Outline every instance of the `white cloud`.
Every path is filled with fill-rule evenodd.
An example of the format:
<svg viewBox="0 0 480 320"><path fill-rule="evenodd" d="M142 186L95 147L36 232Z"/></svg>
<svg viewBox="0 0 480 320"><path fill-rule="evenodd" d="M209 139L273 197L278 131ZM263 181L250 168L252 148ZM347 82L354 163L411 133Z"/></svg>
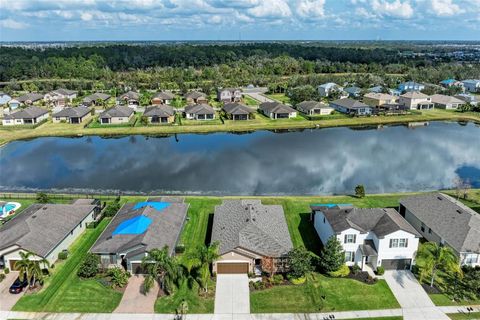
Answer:
<svg viewBox="0 0 480 320"><path fill-rule="evenodd" d="M290 17L292 14L291 10L288 4L285 0L263 0L259 5L254 7L247 10L247 13L252 16L258 18L272 19Z"/></svg>
<svg viewBox="0 0 480 320"><path fill-rule="evenodd" d="M463 11L460 7L460 6L452 2L452 0L431 0L431 7L434 13L439 16L452 16L463 12Z"/></svg>
<svg viewBox="0 0 480 320"><path fill-rule="evenodd" d="M385 0L372 0L371 5L372 3L372 10L377 14L383 16L387 16L405 19L412 18L414 11L409 1L396 0L392 2Z"/></svg>
<svg viewBox="0 0 480 320"><path fill-rule="evenodd" d="M297 12L300 17L312 19L324 17L325 13L324 7L325 5L325 0L300 0L297 5Z"/></svg>
<svg viewBox="0 0 480 320"><path fill-rule="evenodd" d="M0 20L0 27L11 29L24 29L28 27L28 24L18 21L16 21L12 19L4 19Z"/></svg>

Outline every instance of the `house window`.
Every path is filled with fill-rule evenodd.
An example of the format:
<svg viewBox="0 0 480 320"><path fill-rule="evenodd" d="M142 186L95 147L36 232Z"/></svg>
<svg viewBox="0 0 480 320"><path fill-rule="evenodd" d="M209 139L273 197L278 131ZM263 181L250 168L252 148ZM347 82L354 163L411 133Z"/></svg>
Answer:
<svg viewBox="0 0 480 320"><path fill-rule="evenodd" d="M478 255L472 254L468 254L466 258L464 263L467 264L476 264L478 261Z"/></svg>
<svg viewBox="0 0 480 320"><path fill-rule="evenodd" d="M430 228L429 227L428 233L431 234L432 233L432 229Z"/></svg>
<svg viewBox="0 0 480 320"><path fill-rule="evenodd" d="M390 243L389 247L392 248L404 248L408 247L408 239L404 238L400 238L402 239L390 239Z"/></svg>
<svg viewBox="0 0 480 320"><path fill-rule="evenodd" d="M421 231L424 232L425 232L425 226L422 222L421 227Z"/></svg>
<svg viewBox="0 0 480 320"><path fill-rule="evenodd" d="M344 238L344 243L356 243L356 235L352 234L346 234Z"/></svg>
<svg viewBox="0 0 480 320"><path fill-rule="evenodd" d="M326 220L324 216L323 221L323 223L326 223Z"/></svg>
<svg viewBox="0 0 480 320"><path fill-rule="evenodd" d="M355 256L355 252L351 251L345 251L345 262L354 262Z"/></svg>

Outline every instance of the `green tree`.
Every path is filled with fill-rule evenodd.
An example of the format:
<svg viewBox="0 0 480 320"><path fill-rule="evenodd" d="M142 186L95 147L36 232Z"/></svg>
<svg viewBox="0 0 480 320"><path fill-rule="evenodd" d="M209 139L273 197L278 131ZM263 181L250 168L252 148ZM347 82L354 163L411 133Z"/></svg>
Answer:
<svg viewBox="0 0 480 320"><path fill-rule="evenodd" d="M77 275L82 278L91 278L93 277L99 272L100 258L98 255L92 253L88 253L83 261L80 266L77 272Z"/></svg>
<svg viewBox="0 0 480 320"><path fill-rule="evenodd" d="M29 268L29 274L32 281L31 280L31 285L33 285L34 286L36 282L43 283L44 275L42 268L43 269L48 268L50 267L50 263L45 259L43 258L39 260L33 260ZM41 266L42 264L43 268Z"/></svg>
<svg viewBox="0 0 480 320"><path fill-rule="evenodd" d="M427 242L420 246L417 256L417 261L422 261L422 266L420 270L420 281L423 281L424 277L430 276L430 285L432 288L438 271L442 271L448 274L453 274L462 275L462 270L461 270L458 258L450 247L438 245L436 242Z"/></svg>
<svg viewBox="0 0 480 320"><path fill-rule="evenodd" d="M288 90L287 95L290 99L293 105L295 105L301 102L311 100L318 100L320 97L317 90L311 85L302 85L304 86L300 86L292 88Z"/></svg>
<svg viewBox="0 0 480 320"><path fill-rule="evenodd" d="M289 273L293 278L302 278L307 274L313 271L314 269L312 261L312 254L303 247L299 247L291 250L288 254L289 268L290 268Z"/></svg>
<svg viewBox="0 0 480 320"><path fill-rule="evenodd" d="M116 287L121 288L123 288L128 282L129 277L130 279L130 274L122 268L118 267L114 267L109 269L107 274L111 279L112 284Z"/></svg>
<svg viewBox="0 0 480 320"><path fill-rule="evenodd" d="M36 197L36 201L40 203L48 203L50 202L50 198L49 198L48 194L41 192L39 193L37 193Z"/></svg>
<svg viewBox="0 0 480 320"><path fill-rule="evenodd" d="M334 272L340 269L344 265L345 261L345 256L342 245L336 236L331 236L325 245L320 255L319 264L320 269L325 273Z"/></svg>
<svg viewBox="0 0 480 320"><path fill-rule="evenodd" d="M35 255L34 254L30 252L23 252L19 252L20 256L20 260L16 261L15 264L15 269L19 271L19 277L21 281L24 281L25 277L29 282L31 278L32 263L31 257Z"/></svg>
<svg viewBox="0 0 480 320"><path fill-rule="evenodd" d="M219 246L219 242L215 242L208 246L202 246L196 250L198 253L198 258L200 262L200 267L198 271L200 283L201 287L208 293L208 283L211 277L211 273L210 268L211 264L219 258L219 252L218 254Z"/></svg>
<svg viewBox="0 0 480 320"><path fill-rule="evenodd" d="M355 188L355 196L359 198L361 198L365 197L365 189L363 185L357 185Z"/></svg>
<svg viewBox="0 0 480 320"><path fill-rule="evenodd" d="M146 271L147 276L144 281L143 287L145 292L149 292L154 285L155 281L159 283L160 287L168 294L170 294L174 291L176 283L180 274L177 263L174 258L171 257L167 245L162 249L153 249L147 252L147 254L142 261L142 266Z"/></svg>

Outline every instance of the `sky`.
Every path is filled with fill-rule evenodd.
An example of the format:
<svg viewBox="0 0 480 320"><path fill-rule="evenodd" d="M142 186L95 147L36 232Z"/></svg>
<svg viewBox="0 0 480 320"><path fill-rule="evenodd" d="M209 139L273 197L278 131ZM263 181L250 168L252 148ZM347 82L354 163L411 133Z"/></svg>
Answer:
<svg viewBox="0 0 480 320"><path fill-rule="evenodd" d="M0 0L0 41L61 41L116 40L480 40L480 0L35 0Z"/></svg>

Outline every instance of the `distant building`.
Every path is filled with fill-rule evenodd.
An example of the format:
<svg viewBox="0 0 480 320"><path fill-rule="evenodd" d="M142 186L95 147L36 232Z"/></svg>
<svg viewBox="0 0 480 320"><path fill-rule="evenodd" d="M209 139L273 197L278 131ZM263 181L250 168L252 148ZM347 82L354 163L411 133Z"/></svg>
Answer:
<svg viewBox="0 0 480 320"><path fill-rule="evenodd" d="M463 90L464 88L464 84L460 81L458 81L454 79L445 79L447 80L440 81L440 85L441 85L446 88L453 87L461 87Z"/></svg>
<svg viewBox="0 0 480 320"><path fill-rule="evenodd" d="M170 105L173 100L175 97L176 96L172 93L167 91L163 91L156 94L155 94L151 101L152 104L154 105L158 105L163 104Z"/></svg>
<svg viewBox="0 0 480 320"><path fill-rule="evenodd" d="M457 108L465 103L464 101L459 99L452 96L445 95L439 94L435 94L430 97L436 108L451 109L457 109Z"/></svg>
<svg viewBox="0 0 480 320"><path fill-rule="evenodd" d="M56 106L64 106L68 103L71 103L77 96L77 92L78 91L61 88L52 91L45 94L44 98L46 102L52 103Z"/></svg>
<svg viewBox="0 0 480 320"><path fill-rule="evenodd" d="M420 92L412 91L414 92L408 92L404 94L399 97L399 104L409 109L414 110L425 110L432 109L434 108L434 104L429 96L424 94Z"/></svg>
<svg viewBox="0 0 480 320"><path fill-rule="evenodd" d="M402 92L405 92L420 91L424 89L425 89L425 85L418 83L414 81L409 81L407 82L402 83L398 86L398 90Z"/></svg>
<svg viewBox="0 0 480 320"><path fill-rule="evenodd" d="M13 100L11 99L13 98L9 95L3 92L0 92L0 106L7 105L9 101Z"/></svg>
<svg viewBox="0 0 480 320"><path fill-rule="evenodd" d="M121 104L125 104L125 105L134 109L135 111L140 104L140 97L139 93L133 91L129 91L119 96L118 100L119 100Z"/></svg>
<svg viewBox="0 0 480 320"><path fill-rule="evenodd" d="M343 90L348 94L348 96L351 98L356 98L360 97L362 90L361 88L354 86L350 87L348 87Z"/></svg>
<svg viewBox="0 0 480 320"><path fill-rule="evenodd" d="M473 95L468 93L464 93L456 95L454 97L459 99L463 101L471 104L472 105L476 105L478 104L478 100L477 100L476 96Z"/></svg>
<svg viewBox="0 0 480 320"><path fill-rule="evenodd" d="M474 79L468 79L470 80L466 80L462 81L463 84L467 92L468 91L473 93L477 92L480 92L480 80Z"/></svg>
<svg viewBox="0 0 480 320"><path fill-rule="evenodd" d="M343 88L335 83L326 83L319 86L318 87L318 91L320 96L322 97L326 97L330 96L333 92L340 92L342 93L344 91Z"/></svg>
<svg viewBox="0 0 480 320"><path fill-rule="evenodd" d="M16 98L16 99L20 104L25 105L31 105L38 102L42 101L44 99L44 95L43 94L35 93L29 93Z"/></svg>
<svg viewBox="0 0 480 320"><path fill-rule="evenodd" d="M189 92L184 96L186 100L187 104L199 104L208 103L207 95L205 93L197 91L193 91Z"/></svg>
<svg viewBox="0 0 480 320"><path fill-rule="evenodd" d="M342 113L354 115L371 115L373 112L372 107L362 102L349 98L344 98L342 99L338 99L334 101L330 102L330 106L334 109Z"/></svg>
<svg viewBox="0 0 480 320"><path fill-rule="evenodd" d="M83 98L82 103L87 106L92 106L105 104L111 97L109 94L106 94L97 92L97 93L92 94Z"/></svg>
<svg viewBox="0 0 480 320"><path fill-rule="evenodd" d="M223 88L217 90L217 100L223 102L237 102L241 101L242 95L242 91L238 88Z"/></svg>

